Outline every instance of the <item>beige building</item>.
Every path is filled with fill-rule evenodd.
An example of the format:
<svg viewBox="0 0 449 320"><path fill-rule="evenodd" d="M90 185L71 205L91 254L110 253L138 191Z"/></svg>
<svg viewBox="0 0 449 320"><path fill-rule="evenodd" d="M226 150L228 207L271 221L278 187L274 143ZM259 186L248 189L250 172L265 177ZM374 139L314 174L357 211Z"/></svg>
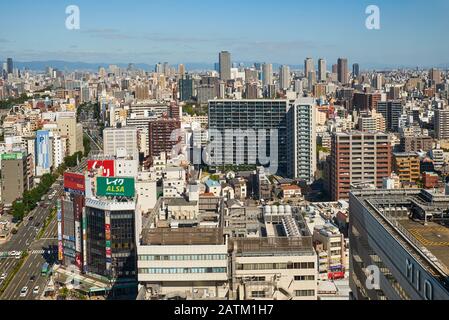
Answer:
<svg viewBox="0 0 449 320"><path fill-rule="evenodd" d="M67 155L72 155L78 152L84 152L83 139L83 128L81 124L77 123L76 118L76 114L73 112L65 112L63 113L58 113L56 121L57 125L57 131L61 137L66 137L67 141Z"/></svg>
<svg viewBox="0 0 449 320"><path fill-rule="evenodd" d="M31 185L31 179L29 171L30 167L31 157L25 153L17 152L19 153L2 154L1 169L1 201L7 206L11 206L14 201L21 198L24 192L30 189Z"/></svg>

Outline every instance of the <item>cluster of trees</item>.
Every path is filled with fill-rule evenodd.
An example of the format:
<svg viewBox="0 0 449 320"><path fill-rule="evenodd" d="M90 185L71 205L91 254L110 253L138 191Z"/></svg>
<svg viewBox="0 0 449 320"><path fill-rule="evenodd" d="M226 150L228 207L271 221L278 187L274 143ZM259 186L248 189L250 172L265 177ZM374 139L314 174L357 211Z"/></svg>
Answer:
<svg viewBox="0 0 449 320"><path fill-rule="evenodd" d="M16 105L25 103L29 98L28 98L27 94L22 94L20 97L16 98L8 98L10 99L0 101L0 109L9 109Z"/></svg>
<svg viewBox="0 0 449 320"><path fill-rule="evenodd" d="M37 204L44 195L47 194L51 186L57 179L57 175L50 174L46 174L42 176L41 181L36 187L31 190L24 192L22 199L17 200L13 202L12 209L12 215L16 221L20 221L31 211L36 208Z"/></svg>
<svg viewBox="0 0 449 320"><path fill-rule="evenodd" d="M89 154L91 150L91 143L89 137L88 138L85 134L83 138L84 153L84 157L87 157Z"/></svg>
<svg viewBox="0 0 449 320"><path fill-rule="evenodd" d="M191 116L203 116L207 115L207 109L200 107L202 106L196 106L191 104L187 104L183 106L183 112Z"/></svg>
<svg viewBox="0 0 449 320"><path fill-rule="evenodd" d="M56 170L54 174L47 174L43 175L40 182L36 187L29 191L25 191L22 198L15 201L12 206L12 215L16 221L22 221L25 216L31 211L37 207L37 204L44 195L47 194L54 182L69 168L76 166L83 156L83 152L78 152L73 155L66 157L63 164Z"/></svg>

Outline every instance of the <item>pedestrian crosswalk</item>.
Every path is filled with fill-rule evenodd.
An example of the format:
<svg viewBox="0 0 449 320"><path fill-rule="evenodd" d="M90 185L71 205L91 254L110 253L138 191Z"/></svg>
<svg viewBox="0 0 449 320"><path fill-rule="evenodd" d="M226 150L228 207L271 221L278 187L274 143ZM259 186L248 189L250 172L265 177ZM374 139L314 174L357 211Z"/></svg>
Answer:
<svg viewBox="0 0 449 320"><path fill-rule="evenodd" d="M34 250L30 251L30 254L49 254L57 252L57 250Z"/></svg>
<svg viewBox="0 0 449 320"><path fill-rule="evenodd" d="M34 255L37 254L43 254L46 252L43 250L32 250L30 253Z"/></svg>

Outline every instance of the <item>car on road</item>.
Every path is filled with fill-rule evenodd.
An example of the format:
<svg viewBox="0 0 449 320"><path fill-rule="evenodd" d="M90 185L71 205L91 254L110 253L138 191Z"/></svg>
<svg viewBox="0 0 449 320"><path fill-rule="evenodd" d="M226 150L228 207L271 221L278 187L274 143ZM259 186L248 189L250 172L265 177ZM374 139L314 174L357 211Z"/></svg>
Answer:
<svg viewBox="0 0 449 320"><path fill-rule="evenodd" d="M30 221L32 221L34 218L34 216L31 216L27 219Z"/></svg>
<svg viewBox="0 0 449 320"><path fill-rule="evenodd" d="M28 292L28 286L27 288L26 286L22 288L20 292L20 297L26 297L26 296Z"/></svg>
<svg viewBox="0 0 449 320"><path fill-rule="evenodd" d="M37 221L35 224L35 227L39 227L40 225L39 221L38 223Z"/></svg>
<svg viewBox="0 0 449 320"><path fill-rule="evenodd" d="M35 277L34 275L30 277L30 281L33 282L35 281L36 277L36 275Z"/></svg>
<svg viewBox="0 0 449 320"><path fill-rule="evenodd" d="M33 290L33 294L38 294L40 289L40 287L39 286L35 286Z"/></svg>
<svg viewBox="0 0 449 320"><path fill-rule="evenodd" d="M5 280L7 276L7 274L6 273L2 273L0 277L0 280Z"/></svg>

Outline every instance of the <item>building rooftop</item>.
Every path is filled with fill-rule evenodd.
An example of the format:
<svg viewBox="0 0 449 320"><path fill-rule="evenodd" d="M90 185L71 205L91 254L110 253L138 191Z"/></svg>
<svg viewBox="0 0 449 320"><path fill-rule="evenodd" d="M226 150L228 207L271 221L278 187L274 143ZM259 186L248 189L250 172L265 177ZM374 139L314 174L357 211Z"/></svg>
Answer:
<svg viewBox="0 0 449 320"><path fill-rule="evenodd" d="M448 288L449 264L449 196L435 191L414 189L407 190L361 190L353 191L352 195L364 202L366 207L399 242L432 274Z"/></svg>

